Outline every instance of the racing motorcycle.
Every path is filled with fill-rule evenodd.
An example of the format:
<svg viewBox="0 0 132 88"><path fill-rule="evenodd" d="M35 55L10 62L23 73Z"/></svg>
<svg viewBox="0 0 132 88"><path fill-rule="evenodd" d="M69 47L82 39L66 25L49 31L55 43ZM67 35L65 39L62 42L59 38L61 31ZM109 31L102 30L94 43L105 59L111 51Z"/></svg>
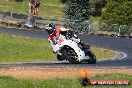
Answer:
<svg viewBox="0 0 132 88"><path fill-rule="evenodd" d="M53 48L53 52L57 54L57 59L60 61L65 60L75 64L76 63L80 63L84 62L83 63L85 62L91 64L95 64L96 62L96 57L92 52L90 49L90 47L83 47L83 46L78 44L76 41L81 41L75 33L70 33L70 32L68 33L60 33L60 35L58 39L56 40L51 40L50 38L48 39L50 44L51 44L52 48ZM51 37L50 35L49 37Z"/></svg>

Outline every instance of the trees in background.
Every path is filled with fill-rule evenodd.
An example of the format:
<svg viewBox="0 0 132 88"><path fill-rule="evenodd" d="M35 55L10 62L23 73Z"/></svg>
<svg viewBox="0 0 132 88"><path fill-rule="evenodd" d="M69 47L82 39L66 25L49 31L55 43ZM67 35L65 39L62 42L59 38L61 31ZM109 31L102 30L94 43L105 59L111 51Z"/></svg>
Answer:
<svg viewBox="0 0 132 88"><path fill-rule="evenodd" d="M61 3L65 4L67 0L60 0Z"/></svg>
<svg viewBox="0 0 132 88"><path fill-rule="evenodd" d="M100 22L108 25L112 25L115 24L120 26L118 27L122 27L120 25L132 26L132 1L130 0L60 0L61 2L65 4L65 6L66 6L64 10L65 10L65 18L70 20L66 20L65 22L65 26L73 29L77 29L82 30L80 29L85 29L87 30L89 22L88 21L91 15L95 17L101 17L101 21ZM117 30L124 31L124 30L129 31L130 34L132 31L131 27L129 28L124 27L126 26L122 26L125 28L121 29L117 29ZM113 27L114 26L110 27L113 28Z"/></svg>
<svg viewBox="0 0 132 88"><path fill-rule="evenodd" d="M89 4L89 0L68 0L66 1L65 12L65 18L69 20L66 20L65 26L69 27L73 29L81 29L88 30L85 28L87 28L85 24L86 21L89 20L90 16L92 13L92 7L90 3Z"/></svg>
<svg viewBox="0 0 132 88"><path fill-rule="evenodd" d="M92 15L95 16L101 16L102 14L102 8L104 8L107 2L107 0L91 0L92 5L94 9L94 11Z"/></svg>
<svg viewBox="0 0 132 88"><path fill-rule="evenodd" d="M115 24L126 25L132 25L132 1L130 0L91 0L90 2L91 2L93 9L94 7L94 12L92 14L93 16L97 16L101 17L102 21L109 24L113 24L117 23ZM72 19L76 20L74 19L84 20L89 19L89 17L91 14L91 5L90 5L89 0L60 0L61 2L66 3L65 14L65 15L68 19Z"/></svg>
<svg viewBox="0 0 132 88"><path fill-rule="evenodd" d="M121 33L119 34L123 36L124 35L131 35L132 31L132 1L130 0L108 0L108 1L104 8L103 8L104 10L102 11L101 20L101 24L102 22L104 23L108 26L103 29L107 29L104 31L113 31Z"/></svg>
<svg viewBox="0 0 132 88"><path fill-rule="evenodd" d="M89 0L89 1L94 9L94 11L92 15L95 16L101 16L102 12L102 8L106 5L107 1L108 0ZM61 3L66 4L66 2L69 0L60 0ZM82 0L82 1L83 1L84 0Z"/></svg>
<svg viewBox="0 0 132 88"><path fill-rule="evenodd" d="M127 25L132 25L132 1L128 0L109 0L105 7L103 13L102 11L102 15L101 18L103 22L110 24L114 24Z"/></svg>
<svg viewBox="0 0 132 88"><path fill-rule="evenodd" d="M88 20L89 19L91 14L92 14L91 5L89 2L89 0L67 0L66 6L65 9L65 16L67 19L78 20L83 21L84 20Z"/></svg>

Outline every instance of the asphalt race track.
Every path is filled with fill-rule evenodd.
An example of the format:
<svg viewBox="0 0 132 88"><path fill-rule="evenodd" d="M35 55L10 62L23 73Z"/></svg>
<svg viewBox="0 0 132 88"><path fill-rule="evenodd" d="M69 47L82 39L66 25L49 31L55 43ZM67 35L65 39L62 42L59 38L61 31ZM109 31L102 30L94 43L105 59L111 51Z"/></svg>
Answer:
<svg viewBox="0 0 132 88"><path fill-rule="evenodd" d="M116 58L113 60L109 60L99 61L95 64L72 64L65 62L60 62L56 61L50 62L46 62L30 63L2 63L1 62L0 67L11 66L43 66L41 67L48 66L55 67L59 66L63 67L67 66L76 67L86 66L99 67L113 67L117 66L122 67L131 67L132 65L132 38L123 38L115 37L99 36L93 36L83 35L79 35L79 38L86 43L90 43L88 44L93 45L106 48L121 52L122 52L127 54L127 57L123 59ZM12 35L23 36L28 37L43 38L47 39L48 35L45 31L38 31L30 30L26 30L11 28L0 28L0 33L4 33Z"/></svg>

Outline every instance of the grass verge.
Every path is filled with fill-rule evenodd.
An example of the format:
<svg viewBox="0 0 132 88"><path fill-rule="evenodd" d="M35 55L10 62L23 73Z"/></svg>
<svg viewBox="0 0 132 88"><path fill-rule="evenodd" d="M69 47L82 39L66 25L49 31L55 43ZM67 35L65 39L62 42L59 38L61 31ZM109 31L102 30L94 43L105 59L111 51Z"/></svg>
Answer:
<svg viewBox="0 0 132 88"><path fill-rule="evenodd" d="M18 80L11 77L5 76L1 76L0 79L0 88L83 88L80 84L80 83L79 79L63 79L58 78L43 80ZM94 77L91 78L91 80L98 80L96 79L102 80L100 79L105 80L114 79L114 80L118 79L125 80L132 80L132 76L131 75L117 74L108 74L110 75L106 74L108 75L98 75ZM132 85L128 85L130 86L88 86L84 88L132 88Z"/></svg>
<svg viewBox="0 0 132 88"><path fill-rule="evenodd" d="M42 2L39 9L39 15L42 16L63 16L64 12L63 14L63 9L64 5L60 3L59 4L59 0L42 0ZM0 9L0 11L6 11L19 13L28 14L28 9L29 11L28 7L29 8L28 0L23 0L23 2L15 2L15 0L1 0Z"/></svg>
<svg viewBox="0 0 132 88"><path fill-rule="evenodd" d="M47 40L39 39L26 38L22 37L11 36L3 34L1 34L0 37L0 61L2 62L19 61L32 61L47 60L56 60L52 58L55 58L55 56L52 52L51 46L49 45Z"/></svg>
<svg viewBox="0 0 132 88"><path fill-rule="evenodd" d="M38 61L48 61L55 60L56 56L52 51L52 47L51 47L49 43L48 45L48 40L44 39L28 38L17 36L12 36L4 34L0 34L0 62L21 62ZM98 60L106 58L113 57L115 54L116 53L110 50L96 47L92 47L92 50L95 54Z"/></svg>

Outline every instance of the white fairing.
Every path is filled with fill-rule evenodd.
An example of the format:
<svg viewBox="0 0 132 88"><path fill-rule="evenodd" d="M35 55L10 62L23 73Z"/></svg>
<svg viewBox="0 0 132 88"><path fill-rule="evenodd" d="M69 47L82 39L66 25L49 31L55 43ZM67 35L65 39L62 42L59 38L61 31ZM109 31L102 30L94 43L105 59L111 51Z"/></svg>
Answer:
<svg viewBox="0 0 132 88"><path fill-rule="evenodd" d="M62 27L61 28L60 27L61 31L67 31L71 29L67 29Z"/></svg>
<svg viewBox="0 0 132 88"><path fill-rule="evenodd" d="M81 41L77 36L76 34L73 35L75 36L70 39L74 41L77 43L79 43Z"/></svg>
<svg viewBox="0 0 132 88"><path fill-rule="evenodd" d="M54 52L56 52L56 53L60 53L61 48L66 45L74 49L78 56L78 59L80 61L87 57L85 57L85 54L84 51L83 51L78 47L77 43L74 41L69 39L66 39L65 36L62 35L59 36L59 39L58 39L57 44L54 45L51 43L51 46L52 46ZM51 41L50 42L51 42Z"/></svg>

